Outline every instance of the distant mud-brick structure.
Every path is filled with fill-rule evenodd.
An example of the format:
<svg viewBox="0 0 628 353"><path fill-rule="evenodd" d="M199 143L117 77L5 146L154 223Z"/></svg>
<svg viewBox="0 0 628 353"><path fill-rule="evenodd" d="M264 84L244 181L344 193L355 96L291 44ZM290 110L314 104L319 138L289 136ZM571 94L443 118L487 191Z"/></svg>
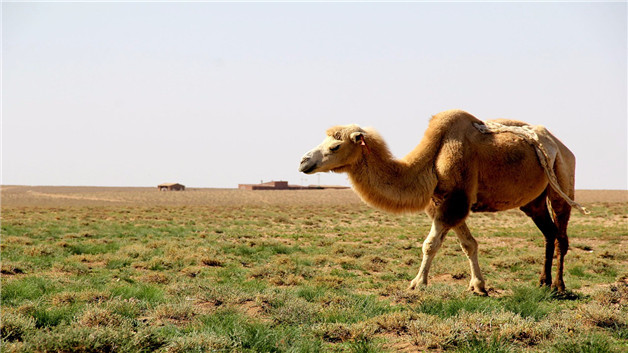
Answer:
<svg viewBox="0 0 628 353"><path fill-rule="evenodd" d="M264 183L256 184L239 184L239 189L250 190L283 190L300 189L303 187L298 187L290 186L287 181L273 181Z"/></svg>
<svg viewBox="0 0 628 353"><path fill-rule="evenodd" d="M348 189L348 187L340 186L323 186L313 185L307 186L293 185L289 185L287 181L272 181L270 182L263 183L257 184L239 184L238 188L244 190L311 190L334 189Z"/></svg>
<svg viewBox="0 0 628 353"><path fill-rule="evenodd" d="M164 183L159 185L158 186L158 190L161 191L183 191L185 190L185 186L181 184L177 183Z"/></svg>

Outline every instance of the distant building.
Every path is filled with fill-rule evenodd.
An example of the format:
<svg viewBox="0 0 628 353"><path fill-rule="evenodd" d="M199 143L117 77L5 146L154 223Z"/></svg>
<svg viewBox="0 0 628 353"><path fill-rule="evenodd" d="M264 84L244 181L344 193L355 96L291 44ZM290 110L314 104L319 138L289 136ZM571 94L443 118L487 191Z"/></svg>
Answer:
<svg viewBox="0 0 628 353"><path fill-rule="evenodd" d="M177 183L164 183L159 185L158 186L158 190L163 191L183 191L185 190L185 186L181 184Z"/></svg>
<svg viewBox="0 0 628 353"><path fill-rule="evenodd" d="M313 186L314 185L308 186L289 185L287 181L273 181L264 183L256 184L239 184L238 188L244 190L304 190L327 189L347 189L347 187Z"/></svg>
<svg viewBox="0 0 628 353"><path fill-rule="evenodd" d="M239 184L239 189L248 190L289 190L295 188L290 186L287 181L273 181L264 183L256 184ZM297 187L298 190L302 187Z"/></svg>

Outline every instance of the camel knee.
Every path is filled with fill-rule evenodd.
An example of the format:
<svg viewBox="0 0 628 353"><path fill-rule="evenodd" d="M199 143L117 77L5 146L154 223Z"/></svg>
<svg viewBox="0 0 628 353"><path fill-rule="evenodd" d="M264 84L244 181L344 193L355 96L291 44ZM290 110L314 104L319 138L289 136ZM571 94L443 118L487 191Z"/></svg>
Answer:
<svg viewBox="0 0 628 353"><path fill-rule="evenodd" d="M478 248L478 244L475 238L471 234L465 223L455 228L455 231L462 249L468 257L472 257L476 255Z"/></svg>
<svg viewBox="0 0 628 353"><path fill-rule="evenodd" d="M476 240L472 238L470 239L460 239L460 243L463 250L468 257L471 257L476 255L478 250L478 244Z"/></svg>
<svg viewBox="0 0 628 353"><path fill-rule="evenodd" d="M441 245L449 229L445 227L443 227L441 223L433 222L430 232L424 242L423 241L422 251L424 255L432 256L437 252Z"/></svg>
<svg viewBox="0 0 628 353"><path fill-rule="evenodd" d="M432 256L436 254L441 245L441 241L426 241L423 243L422 250L423 254L427 256Z"/></svg>

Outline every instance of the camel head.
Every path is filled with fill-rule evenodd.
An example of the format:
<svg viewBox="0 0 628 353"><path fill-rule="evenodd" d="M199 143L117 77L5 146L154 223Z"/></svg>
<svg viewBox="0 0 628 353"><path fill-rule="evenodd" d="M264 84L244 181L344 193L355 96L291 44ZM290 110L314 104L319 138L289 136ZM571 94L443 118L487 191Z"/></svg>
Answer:
<svg viewBox="0 0 628 353"><path fill-rule="evenodd" d="M300 164L299 171L307 174L311 174L319 172L345 172L349 166L358 161L364 148L368 149L366 142L368 133L357 125L346 125L344 126L337 126L327 130L327 136L322 143L308 152L303 156Z"/></svg>

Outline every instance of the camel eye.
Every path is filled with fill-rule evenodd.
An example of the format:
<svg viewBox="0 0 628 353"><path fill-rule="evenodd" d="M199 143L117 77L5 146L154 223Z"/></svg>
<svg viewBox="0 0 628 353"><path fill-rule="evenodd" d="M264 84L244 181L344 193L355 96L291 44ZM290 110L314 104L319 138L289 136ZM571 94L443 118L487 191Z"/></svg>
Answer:
<svg viewBox="0 0 628 353"><path fill-rule="evenodd" d="M338 151L340 149L341 145L342 144L337 144L339 145L336 145L332 147L330 147L330 151L333 152Z"/></svg>

